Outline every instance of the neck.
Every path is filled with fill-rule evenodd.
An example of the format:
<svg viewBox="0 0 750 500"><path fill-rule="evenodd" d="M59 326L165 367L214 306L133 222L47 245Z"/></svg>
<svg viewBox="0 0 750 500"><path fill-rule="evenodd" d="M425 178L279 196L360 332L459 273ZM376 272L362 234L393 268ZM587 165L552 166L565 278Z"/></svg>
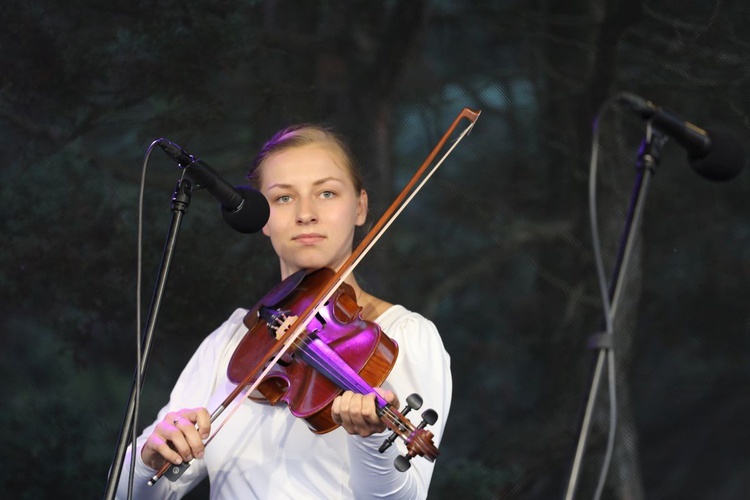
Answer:
<svg viewBox="0 0 750 500"><path fill-rule="evenodd" d="M344 281L352 287L355 293L357 304L362 308L361 317L368 321L373 321L386 311L392 304L374 296L363 290L358 284L353 275L351 275Z"/></svg>
<svg viewBox="0 0 750 500"><path fill-rule="evenodd" d="M373 321L393 305L392 304L376 297L363 290L358 283L353 273L350 273L344 281L347 284L351 286L355 293L357 303L362 309L362 318L368 321ZM282 280L294 273L287 270L285 270L282 265Z"/></svg>

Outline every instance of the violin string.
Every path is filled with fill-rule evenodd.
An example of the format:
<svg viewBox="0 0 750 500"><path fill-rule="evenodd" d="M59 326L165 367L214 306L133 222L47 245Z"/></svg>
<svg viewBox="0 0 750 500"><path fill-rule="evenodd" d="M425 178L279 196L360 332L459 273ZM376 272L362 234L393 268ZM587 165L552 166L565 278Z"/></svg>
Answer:
<svg viewBox="0 0 750 500"><path fill-rule="evenodd" d="M402 431L412 430L415 427L404 424L405 417L399 413L395 412L390 404L387 402L379 408L380 417L385 416L390 418L393 424L398 426ZM294 338L292 345L298 350L311 357L315 357L321 365L325 364L325 360L317 356L317 352L313 349L307 349L308 342L300 336ZM276 314L272 315L274 325L267 325L277 332L284 323L289 318L284 311L280 311ZM346 383L344 377L342 376L330 381L334 383L344 391ZM366 381L362 380L365 386L372 389ZM336 378L337 373L330 373L329 375ZM365 392L358 391L363 394Z"/></svg>
<svg viewBox="0 0 750 500"><path fill-rule="evenodd" d="M412 424L402 415L398 412L394 411L393 406L387 402L383 406L378 409L381 417L385 416L391 419L391 423L397 426L401 432L412 431L414 428L413 424L408 426L406 423ZM315 349L308 349L306 340L297 338L301 341L295 345L296 349L302 351L306 355L316 359L321 364L325 363L325 360L319 356ZM338 373L330 373L330 375L337 380L330 380L344 391L346 388L346 379ZM362 380L367 387L372 389L366 381ZM353 391L365 395L363 391ZM379 395L376 394L376 404Z"/></svg>
<svg viewBox="0 0 750 500"><path fill-rule="evenodd" d="M299 336L294 339L292 346L297 350L314 359L323 366L325 363L325 359L319 356L316 350L308 348L308 338L302 338ZM405 431L410 430L409 426L403 423L402 419L406 418L393 411L390 404L387 402L378 409L381 417L384 416L390 418L394 424L398 426L400 430ZM344 376L335 372L325 374L325 376L344 391L348 386L354 392L366 393L360 390L356 390L347 384ZM273 325L267 325L277 332L284 323L289 317L282 311L277 314L273 315ZM369 388L372 389L367 382L362 379L362 383Z"/></svg>

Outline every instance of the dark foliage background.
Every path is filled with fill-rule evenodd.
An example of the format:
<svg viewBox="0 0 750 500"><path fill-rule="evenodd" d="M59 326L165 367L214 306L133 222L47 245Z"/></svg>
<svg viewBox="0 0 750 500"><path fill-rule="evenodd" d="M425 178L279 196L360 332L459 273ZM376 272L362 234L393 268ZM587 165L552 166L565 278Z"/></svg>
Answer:
<svg viewBox="0 0 750 500"><path fill-rule="evenodd" d="M367 172L376 220L463 106L483 110L476 127L360 268L361 279L374 292L433 318L453 359L454 402L431 490L431 498L556 498L564 491L592 357L586 339L599 328L601 308L592 255L587 200L593 118L607 99L623 89L642 95L702 125L721 124L745 139L750 135L749 7L741 2L640 0L430 2L422 0L357 1L255 0L46 1L6 2L0 10L0 141L5 159L1 187L0 316L3 336L0 488L18 498L99 497L103 494L134 366L137 193L144 153L154 139L166 136L207 161L236 185L262 142L278 128L299 121L325 122L348 136ZM729 183L711 183L690 172L683 150L668 142L648 194L645 216L615 324L619 427L605 498L745 498L750 488L749 430L750 318L747 307L750 278L750 176L746 170ZM237 234L222 222L213 198L198 191L183 225L148 372L141 418L150 422L197 343L237 307L250 305L277 279L277 264L263 236ZM599 220L608 276L612 268L635 175L635 159L646 125L617 106L608 106L600 121ZM170 217L169 202L180 171L160 153L151 158L146 187L144 241L145 298L150 295ZM602 392L584 465L578 497L592 496L601 464L607 430L606 394ZM206 496L206 484L191 496Z"/></svg>

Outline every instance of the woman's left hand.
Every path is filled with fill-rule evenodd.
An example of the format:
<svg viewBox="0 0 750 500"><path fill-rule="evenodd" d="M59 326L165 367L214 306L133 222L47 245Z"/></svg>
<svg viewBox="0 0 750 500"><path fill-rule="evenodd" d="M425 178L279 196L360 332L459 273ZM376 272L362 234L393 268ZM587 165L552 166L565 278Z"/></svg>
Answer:
<svg viewBox="0 0 750 500"><path fill-rule="evenodd" d="M384 431L386 427L377 414L374 394L364 395L355 393L351 391L346 391L334 399L332 406L332 418L335 423L339 424L350 434L366 437ZM393 406L398 408L399 404L397 396L391 391L375 388L375 391Z"/></svg>

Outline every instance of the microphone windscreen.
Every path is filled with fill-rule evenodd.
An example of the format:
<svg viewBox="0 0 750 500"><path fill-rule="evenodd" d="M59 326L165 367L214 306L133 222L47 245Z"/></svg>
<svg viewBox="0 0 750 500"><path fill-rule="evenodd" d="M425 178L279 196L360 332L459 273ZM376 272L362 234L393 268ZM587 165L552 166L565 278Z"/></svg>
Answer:
<svg viewBox="0 0 750 500"><path fill-rule="evenodd" d="M705 130L711 139L711 146L707 153L701 156L690 156L689 161L692 168L705 178L715 181L725 181L733 178L743 169L746 159L742 141L731 131L719 127Z"/></svg>
<svg viewBox="0 0 750 500"><path fill-rule="evenodd" d="M228 210L222 206L222 214L226 222L234 229L242 233L254 233L262 229L267 222L270 214L270 208L267 200L261 192L249 186L237 186L235 189L241 194L243 201L240 207L235 210Z"/></svg>

